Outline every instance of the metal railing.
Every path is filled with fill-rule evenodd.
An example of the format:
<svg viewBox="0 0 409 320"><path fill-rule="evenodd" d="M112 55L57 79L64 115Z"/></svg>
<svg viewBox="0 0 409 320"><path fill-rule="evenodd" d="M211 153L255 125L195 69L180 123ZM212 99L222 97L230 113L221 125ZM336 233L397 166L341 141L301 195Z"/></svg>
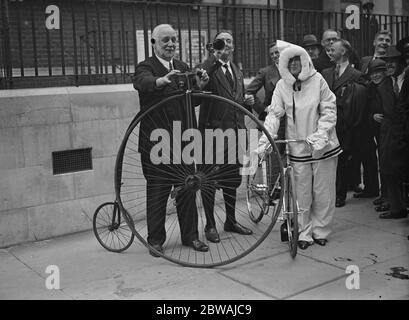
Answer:
<svg viewBox="0 0 409 320"><path fill-rule="evenodd" d="M177 56L192 67L204 60L208 54L205 47L219 30L226 29L233 33L235 40L234 60L242 69L246 77L252 77L259 68L269 64L268 45L272 39L281 39L300 44L304 35L312 33L320 38L324 29L331 28L340 30L342 36L351 42L361 57L372 53L373 35L380 29L389 29L393 34L393 42L409 34L409 16L373 15L368 19L365 15L361 15L361 28L357 30L349 30L345 28L346 13L271 8L266 5L260 6L213 4L164 2L152 1L110 0L75 0L69 1L53 0L52 4L58 6L60 13L60 28L50 30L45 27L45 8L52 3L45 0L1 0L0 79L0 89L14 88L115 83L129 83L136 64L151 55L150 34L154 26L160 23L171 23L178 32L179 44Z"/></svg>

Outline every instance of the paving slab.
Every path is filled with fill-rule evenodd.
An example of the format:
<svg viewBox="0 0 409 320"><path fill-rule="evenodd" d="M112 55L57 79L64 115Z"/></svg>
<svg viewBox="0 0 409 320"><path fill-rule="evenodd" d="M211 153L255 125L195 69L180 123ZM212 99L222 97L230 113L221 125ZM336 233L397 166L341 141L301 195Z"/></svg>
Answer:
<svg viewBox="0 0 409 320"><path fill-rule="evenodd" d="M362 272L359 273L359 289L347 289L346 283L348 274L343 278L325 285L305 291L289 298L294 300L302 299L315 300L324 298L330 300L336 300L343 299L352 300L356 299L367 300L405 300L409 299L409 289L408 256L404 255L387 261L383 263L374 265L367 268Z"/></svg>
<svg viewBox="0 0 409 320"><path fill-rule="evenodd" d="M49 300L58 299L67 299L71 298L61 291L59 290L48 290L45 283L46 275L42 276L28 266L22 263L11 254L5 250L0 250L0 300L19 299L25 300L38 299L45 299Z"/></svg>
<svg viewBox="0 0 409 320"><path fill-rule="evenodd" d="M327 264L299 255L293 260L288 253L282 253L271 257L224 271L223 274L234 280L256 289L270 296L271 298L282 299L314 286L337 280L339 278L344 276L343 270Z"/></svg>
<svg viewBox="0 0 409 320"><path fill-rule="evenodd" d="M345 207L337 208L335 218L344 220L354 224L360 224L391 233L405 236L409 236L409 218L403 219L379 219L379 213L374 210L375 206L371 203L375 198L365 199L356 199L351 197L350 193Z"/></svg>
<svg viewBox="0 0 409 320"><path fill-rule="evenodd" d="M362 225L357 225L347 230L334 233L330 238L326 246L322 247L315 244L299 254L307 256L311 258L331 264L345 270L348 265L357 265L360 269L404 254L408 253L408 242L405 237L369 227Z"/></svg>

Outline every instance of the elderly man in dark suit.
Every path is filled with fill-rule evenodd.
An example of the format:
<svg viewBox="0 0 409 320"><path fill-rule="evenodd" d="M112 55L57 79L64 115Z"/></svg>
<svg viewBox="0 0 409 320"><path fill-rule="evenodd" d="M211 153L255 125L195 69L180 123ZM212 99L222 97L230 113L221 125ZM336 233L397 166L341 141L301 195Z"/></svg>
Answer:
<svg viewBox="0 0 409 320"><path fill-rule="evenodd" d="M277 82L281 78L278 69L278 64L280 53L275 40L269 46L269 53L272 63L266 67L260 69L255 77L247 87L246 92L248 94L252 94L255 98L255 102L252 107L259 115L259 120L264 120L266 115L265 108L270 105L272 96ZM259 101L258 97L256 95L259 90L264 87L264 102Z"/></svg>
<svg viewBox="0 0 409 320"><path fill-rule="evenodd" d="M323 70L322 75L327 82L332 92L336 95L337 107L337 117L336 132L343 152L339 157L337 169L336 193L337 191L336 207L343 207L345 203L347 192L348 174L350 161L354 149L359 148L357 144L358 132L363 120L364 111L362 107L366 105L366 91L364 78L362 73L351 66L349 59L353 50L348 41L341 39L334 42L331 47L330 55L335 64L334 67Z"/></svg>
<svg viewBox="0 0 409 320"><path fill-rule="evenodd" d="M177 101L169 104L150 113L150 117L142 118L140 126L138 150L141 154L142 169L147 183L147 221L148 233L147 242L158 252L163 252L163 245L166 239L165 221L167 200L172 188L181 186L180 170L191 170L182 164L158 164L153 162L151 158L151 150L155 144L149 139L154 129L162 128L169 131L171 136L172 124L176 121L182 123L182 130L186 128L186 111L182 102ZM154 28L151 41L154 54L150 57L136 66L133 82L134 87L138 92L142 111L155 104L164 98L175 93L179 88L174 76L177 72L185 72L189 70L186 64L174 58L177 42L176 32L170 25L162 24ZM198 251L208 251L208 246L198 239L197 222L197 210L195 202L195 193L183 187L176 197L176 204L182 241L183 245L189 246ZM197 79L199 87L204 86L209 79L207 73L203 71L201 79ZM150 251L151 255L158 256L156 252Z"/></svg>
<svg viewBox="0 0 409 320"><path fill-rule="evenodd" d="M215 50L202 65L209 75L210 79L208 85L204 88L215 94L231 100L250 109L250 105L254 104L254 97L251 95L245 95L243 75L239 68L234 64L232 60L234 49L233 35L227 31L221 31L215 36L215 41L224 41L224 48L219 50ZM236 190L241 183L242 176L240 174L240 163L236 152L236 161L232 164L227 161L229 145L225 141L224 146L224 150L217 150L213 149L214 154L219 153L224 153L224 163L220 165L204 165L203 170L207 172L217 171L217 184L223 191L226 213L224 224L224 230L228 232L232 232L244 235L249 235L253 232L244 226L237 222L235 213L236 205ZM199 119L199 129L203 132L207 129L215 130L220 129L224 131L233 129L236 133L238 129L245 127L244 120L244 114L239 112L234 108L223 102L212 102L206 101L201 105ZM214 205L216 188L216 184L210 184L202 195L204 208L206 216L206 220L205 234L208 241L216 243L221 241L216 227L216 223L214 215Z"/></svg>

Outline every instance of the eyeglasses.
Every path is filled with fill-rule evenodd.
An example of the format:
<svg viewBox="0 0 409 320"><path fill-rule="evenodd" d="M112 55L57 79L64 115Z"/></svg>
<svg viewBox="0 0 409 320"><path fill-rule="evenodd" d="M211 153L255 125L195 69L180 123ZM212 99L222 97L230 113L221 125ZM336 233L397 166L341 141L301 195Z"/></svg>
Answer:
<svg viewBox="0 0 409 320"><path fill-rule="evenodd" d="M331 42L332 41L334 42L339 39L337 38L333 37L335 38L328 38L323 40L326 42Z"/></svg>

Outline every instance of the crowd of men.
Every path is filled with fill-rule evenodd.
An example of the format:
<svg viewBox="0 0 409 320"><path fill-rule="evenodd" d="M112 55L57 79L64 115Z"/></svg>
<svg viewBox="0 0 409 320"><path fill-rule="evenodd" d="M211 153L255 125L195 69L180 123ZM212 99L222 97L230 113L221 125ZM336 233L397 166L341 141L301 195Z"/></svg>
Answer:
<svg viewBox="0 0 409 320"><path fill-rule="evenodd" d="M374 198L375 210L383 212L379 218L394 219L407 217L407 192L404 188L409 167L408 161L409 127L409 37L402 39L393 46L391 33L386 30L378 31L373 40L374 51L373 55L359 59L357 53L348 41L341 38L336 30L329 29L324 31L320 43L315 35L305 35L301 45L309 55L315 69L310 70L311 75L318 71L336 99L336 132L342 152L338 157L336 169L336 195L335 208L346 205L347 192L353 190L355 198ZM265 120L278 81L283 77L279 71L280 49L276 40L268 47L272 64L261 69L251 83L245 88L243 74L233 60L234 44L233 35L228 31L221 31L213 39L224 42L223 49L211 52L205 62L197 67L200 71L196 80L196 86L236 102L258 113L260 120ZM175 30L169 25L159 25L153 30L151 42L154 54L136 67L133 84L139 93L142 109L149 107L178 89L171 77L177 72L190 70L186 64L174 58L177 39ZM166 236L165 226L166 200L172 188L177 186L179 182L175 181L175 166L153 165L149 157L150 143L143 140L155 126L155 121L152 117L149 123L141 123L140 144L143 172L147 181L147 205L148 241L152 248L151 255L156 256L162 252ZM226 211L223 231L236 233L247 236L253 232L235 219L236 191L241 182L238 165L227 164L218 167L219 179L224 176L219 186L223 192ZM191 247L197 251L208 251L209 247L198 238L197 221L196 214L186 214L186 212L195 212L194 194L187 190L176 197L178 215L183 245ZM198 126L200 130L211 129L235 129L244 125L243 114L239 115L225 103L221 102L200 110ZM214 201L216 186L209 188L208 200L204 205L206 216L205 236L208 242L219 243L220 239L214 216ZM185 121L185 112L177 106L162 111L169 114L156 114L157 118ZM258 99L257 93L263 86L265 91L264 102ZM282 121L278 135L284 135L286 125ZM168 172L170 184L164 184L164 172ZM324 246L327 240L324 236L319 244ZM290 57L289 65L297 61Z"/></svg>

